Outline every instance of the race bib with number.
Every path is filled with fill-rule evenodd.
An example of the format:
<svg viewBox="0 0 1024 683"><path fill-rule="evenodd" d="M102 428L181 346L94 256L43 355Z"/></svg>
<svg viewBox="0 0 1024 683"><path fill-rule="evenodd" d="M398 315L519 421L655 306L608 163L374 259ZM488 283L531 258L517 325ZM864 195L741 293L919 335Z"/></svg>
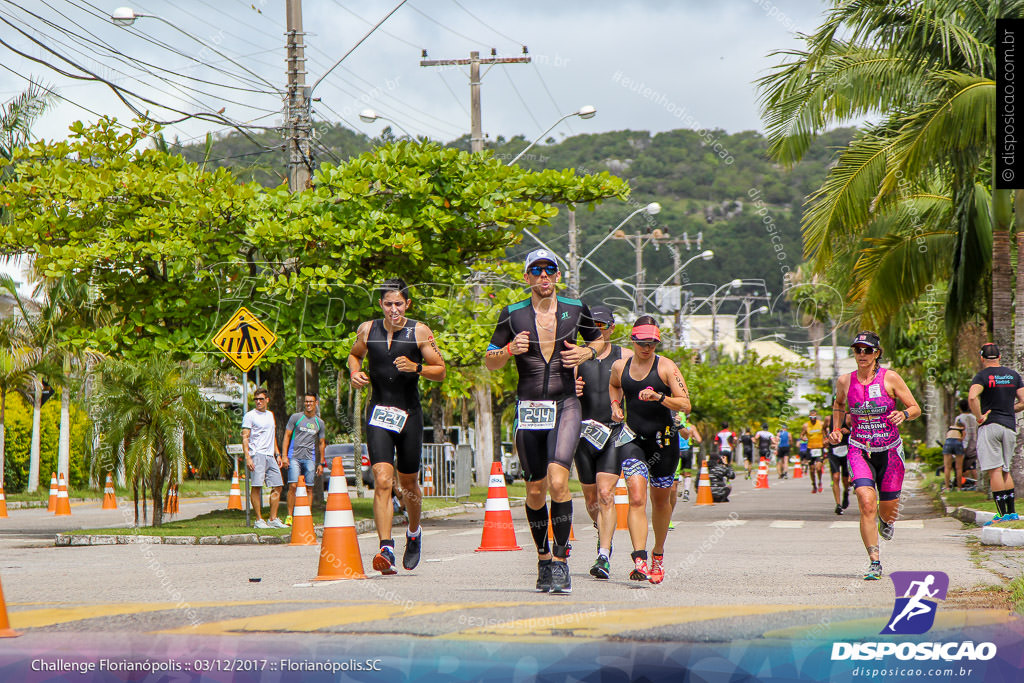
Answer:
<svg viewBox="0 0 1024 683"><path fill-rule="evenodd" d="M810 451L811 457L816 458L821 457L822 453L822 449L818 448L813 448L815 449L810 449Z"/></svg>
<svg viewBox="0 0 1024 683"><path fill-rule="evenodd" d="M611 428L598 421L588 419L582 422L581 437L585 439L598 449L603 449L611 434Z"/></svg>
<svg viewBox="0 0 1024 683"><path fill-rule="evenodd" d="M404 427L408 416L407 412L399 408L387 406L377 405L373 409L368 425L383 428L396 433L400 433Z"/></svg>
<svg viewBox="0 0 1024 683"><path fill-rule="evenodd" d="M632 441L635 437L635 433L624 423L622 429L615 443L616 446L621 446Z"/></svg>
<svg viewBox="0 0 1024 683"><path fill-rule="evenodd" d="M848 450L848 446L842 445L844 446L832 446L832 454L837 457L843 457L847 456Z"/></svg>
<svg viewBox="0 0 1024 683"><path fill-rule="evenodd" d="M529 430L549 430L554 428L556 417L556 403L552 401L523 400L518 402L517 411L517 428Z"/></svg>

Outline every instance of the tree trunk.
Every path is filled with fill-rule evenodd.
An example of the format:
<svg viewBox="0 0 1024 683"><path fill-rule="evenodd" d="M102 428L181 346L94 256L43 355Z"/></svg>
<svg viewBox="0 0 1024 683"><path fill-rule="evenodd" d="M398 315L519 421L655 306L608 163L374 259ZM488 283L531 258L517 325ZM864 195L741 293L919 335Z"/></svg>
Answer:
<svg viewBox="0 0 1024 683"><path fill-rule="evenodd" d="M821 330L822 324L818 321L814 321L811 326L810 330L812 337L814 364L814 375L815 379L820 379L821 375L820 352L821 339L822 337Z"/></svg>
<svg viewBox="0 0 1024 683"><path fill-rule="evenodd" d="M318 364L311 360L303 358L299 358L295 360L295 392L296 390L295 412L301 412L304 408L303 401L305 393L312 393L319 396L319 368Z"/></svg>
<svg viewBox="0 0 1024 683"><path fill-rule="evenodd" d="M1000 347L1005 359L1013 358L1009 353L1013 340L1012 328L1013 322L1012 314L1013 274L1010 249L1011 195L1009 190L994 190L992 194L993 241L992 274L991 329L993 341Z"/></svg>
<svg viewBox="0 0 1024 683"><path fill-rule="evenodd" d="M26 492L31 493L37 491L39 484L40 457L41 417L42 389L42 382L38 378L33 381L34 389L33 412L33 428L30 449L30 466Z"/></svg>
<svg viewBox="0 0 1024 683"><path fill-rule="evenodd" d="M933 381L926 381L925 392L926 432L925 447L937 446L937 441L941 443L943 435L943 429L947 423L944 419L943 410L943 401L939 385Z"/></svg>
<svg viewBox="0 0 1024 683"><path fill-rule="evenodd" d="M838 352L838 322L834 320L830 321L831 329L832 357L832 387L834 392L839 375Z"/></svg>
<svg viewBox="0 0 1024 683"><path fill-rule="evenodd" d="M344 376L342 371L338 369L335 380L335 416L340 425L346 425L347 415L345 411L345 405L342 399L342 390L344 382Z"/></svg>
<svg viewBox="0 0 1024 683"><path fill-rule="evenodd" d="M488 484L491 467L494 457L493 424L494 417L492 412L491 399L491 385L485 376L473 386L472 392L475 410L475 428L474 461L476 469L476 485L482 487Z"/></svg>
<svg viewBox="0 0 1024 683"><path fill-rule="evenodd" d="M161 525L164 510L163 505L163 485L166 479L166 473L164 465L164 454L159 446L150 469L150 487L153 498L153 521L152 525L155 527Z"/></svg>
<svg viewBox="0 0 1024 683"><path fill-rule="evenodd" d="M71 366L69 358L65 358L63 364L63 385L60 389L61 393L61 405L58 446L58 470L67 473L69 480L70 454L70 382Z"/></svg>
<svg viewBox="0 0 1024 683"><path fill-rule="evenodd" d="M441 387L441 383L433 383L428 391L428 395L430 402L430 408L431 420L433 428L433 443L443 443L448 441L445 429L446 425L445 420L444 404L445 400Z"/></svg>
<svg viewBox="0 0 1024 683"><path fill-rule="evenodd" d="M277 363L268 366L263 373L263 379L269 392L268 408L273 414L275 418L277 439L279 442L283 435L290 414L285 395L283 368L282 364Z"/></svg>

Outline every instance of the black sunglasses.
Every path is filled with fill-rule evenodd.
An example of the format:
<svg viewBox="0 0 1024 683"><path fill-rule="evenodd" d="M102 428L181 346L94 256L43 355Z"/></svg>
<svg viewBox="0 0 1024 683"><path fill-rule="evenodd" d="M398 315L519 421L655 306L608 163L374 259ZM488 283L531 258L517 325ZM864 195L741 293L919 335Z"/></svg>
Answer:
<svg viewBox="0 0 1024 683"><path fill-rule="evenodd" d="M608 323L600 321L596 321L595 320L594 325L597 329L606 329L611 326Z"/></svg>
<svg viewBox="0 0 1024 683"><path fill-rule="evenodd" d="M558 268L556 265L538 266L534 265L527 268L527 272L533 276L539 276L543 272L550 276L554 275L558 272Z"/></svg>
<svg viewBox="0 0 1024 683"><path fill-rule="evenodd" d="M854 354L859 355L868 355L872 354L876 349L869 347L856 346L852 349Z"/></svg>

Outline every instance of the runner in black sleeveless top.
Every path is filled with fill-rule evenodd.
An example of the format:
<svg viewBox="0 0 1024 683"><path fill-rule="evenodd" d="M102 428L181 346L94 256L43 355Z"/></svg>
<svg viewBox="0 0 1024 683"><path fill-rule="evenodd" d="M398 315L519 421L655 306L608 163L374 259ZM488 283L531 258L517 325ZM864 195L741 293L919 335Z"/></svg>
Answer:
<svg viewBox="0 0 1024 683"><path fill-rule="evenodd" d="M607 348L595 359L586 361L577 368L577 393L581 401L583 421L592 420L610 429L603 447L596 446L593 439L599 440L605 436L588 431L588 438L581 435L574 458L587 509L598 531L598 558L589 573L597 579L608 579L610 575L610 558L612 538L616 527L616 514L614 506L614 490L621 469L615 442L620 430L618 423L612 422L609 392L609 380L613 363L620 358L632 356L632 352L610 343L615 326L611 308L599 304L590 310Z"/></svg>
<svg viewBox="0 0 1024 683"><path fill-rule="evenodd" d="M566 561L572 521L572 506L568 477L581 426L580 403L575 393L574 368L584 361L596 357L604 345L587 306L580 300L555 295L559 274L554 255L542 248L531 252L526 259L524 279L531 289L531 298L503 308L485 357L485 366L491 371L501 369L514 356L518 372L516 445L527 486L526 513L538 552L538 592L571 593L571 582ZM555 546L550 550L547 537L548 515L545 494L549 488L551 495L551 521ZM582 336L588 345L576 346L577 336ZM554 422L549 422L553 408Z"/></svg>
<svg viewBox="0 0 1024 683"><path fill-rule="evenodd" d="M691 406L685 382L678 368L671 360L656 355L655 348L660 339L660 332L652 316L641 316L634 325L631 335L634 354L631 359L621 359L613 365L610 381L613 419L620 422L625 418L627 427L635 436L631 441L620 445L620 456L629 494L629 511L627 521L634 550L632 556L635 566L629 578L660 583L664 580L663 552L671 515L671 488L679 455L672 411L690 412ZM655 537L651 568L648 572L646 551L647 531L646 505L648 481L651 487L652 521Z"/></svg>
<svg viewBox="0 0 1024 683"><path fill-rule="evenodd" d="M366 410L366 442L374 477L374 515L381 551L373 560L373 568L385 574L395 574L394 542L391 537L393 513L391 494L397 464L398 480L403 491L409 523L403 566L411 570L417 565L420 556L421 538L419 525L422 496L418 482L421 456L423 424L418 388L419 376L435 381L442 381L446 373L445 365L429 328L424 324L404 317L410 301L406 284L401 279L389 279L382 285L380 302L385 318L362 323L348 358L348 367L353 385L359 388L370 385L371 391ZM363 357L368 357L368 373L362 371ZM356 476L360 476L360 465L356 464ZM405 413L404 425L397 424Z"/></svg>

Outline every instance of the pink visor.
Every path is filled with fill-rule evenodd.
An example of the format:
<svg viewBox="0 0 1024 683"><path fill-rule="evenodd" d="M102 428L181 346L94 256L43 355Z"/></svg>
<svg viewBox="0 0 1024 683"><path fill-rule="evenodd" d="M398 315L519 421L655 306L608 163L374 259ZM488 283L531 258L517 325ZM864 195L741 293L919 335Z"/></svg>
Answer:
<svg viewBox="0 0 1024 683"><path fill-rule="evenodd" d="M648 324L634 326L631 331L631 339L635 341L660 341L660 330L656 325Z"/></svg>

